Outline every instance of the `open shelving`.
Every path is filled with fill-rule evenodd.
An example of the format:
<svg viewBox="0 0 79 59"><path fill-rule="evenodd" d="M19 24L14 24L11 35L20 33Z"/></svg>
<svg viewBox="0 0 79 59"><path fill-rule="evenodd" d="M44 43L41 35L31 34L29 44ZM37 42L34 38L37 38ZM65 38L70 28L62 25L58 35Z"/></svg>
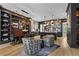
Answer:
<svg viewBox="0 0 79 59"><path fill-rule="evenodd" d="M24 19L30 22L30 21L28 17L21 15L12 11L7 9L2 6L0 6L0 44L6 43L11 41L12 34L12 30L13 28L11 27L15 26L15 28L17 28L22 31L24 29L20 27L22 26L20 23L20 19L22 21ZM28 31L27 35L28 33L29 35L30 29L30 23L27 25L25 26ZM25 23L27 24L27 22ZM25 34L26 34L26 33L25 32Z"/></svg>
<svg viewBox="0 0 79 59"><path fill-rule="evenodd" d="M79 48L79 4L77 3L75 4L74 2L73 4L71 3L69 4L68 5L67 12L67 16L68 20L66 21L68 21L68 25L67 38L69 46L75 48Z"/></svg>
<svg viewBox="0 0 79 59"><path fill-rule="evenodd" d="M63 20L66 20L64 19L52 19L48 21L45 21L39 22L40 26L40 28L43 28L39 30L41 31L39 32L45 32L52 33L56 33L57 35L57 36L61 37L62 35L62 26Z"/></svg>
<svg viewBox="0 0 79 59"><path fill-rule="evenodd" d="M1 20L0 25L1 29L0 27L1 31L1 36L0 41L5 42L11 41L10 40L10 14L9 13L2 10L0 12L1 13L0 17L1 15Z"/></svg>

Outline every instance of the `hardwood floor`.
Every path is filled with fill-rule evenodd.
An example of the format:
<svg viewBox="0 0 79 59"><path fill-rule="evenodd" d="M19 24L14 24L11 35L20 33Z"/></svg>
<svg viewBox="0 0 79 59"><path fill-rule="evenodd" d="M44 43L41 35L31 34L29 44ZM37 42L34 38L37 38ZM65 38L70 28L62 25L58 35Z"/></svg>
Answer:
<svg viewBox="0 0 79 59"><path fill-rule="evenodd" d="M67 39L65 38L58 38L58 41L57 39L56 44L60 45L60 47L56 50L55 51L50 53L49 56L79 56L79 48L70 48L67 43Z"/></svg>
<svg viewBox="0 0 79 59"><path fill-rule="evenodd" d="M0 56L15 56L22 50L20 49L24 46L22 44L16 45L13 46L9 44L7 47L3 48L0 49Z"/></svg>
<svg viewBox="0 0 79 59"><path fill-rule="evenodd" d="M58 38L58 39L55 43L59 45L60 45L60 47L54 51L49 54L49 56L79 56L79 49L77 48L78 49L74 48L70 48L67 43L67 39L65 38ZM24 55L20 55L21 51L22 51L23 45L21 44L13 46L9 44L10 45L8 45L5 47L4 48L0 48L0 56L22 56Z"/></svg>

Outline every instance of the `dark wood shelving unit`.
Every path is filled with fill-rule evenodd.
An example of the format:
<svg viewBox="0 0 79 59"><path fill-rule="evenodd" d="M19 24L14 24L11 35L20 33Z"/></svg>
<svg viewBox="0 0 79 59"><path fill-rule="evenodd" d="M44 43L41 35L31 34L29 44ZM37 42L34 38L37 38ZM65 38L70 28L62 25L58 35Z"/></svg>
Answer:
<svg viewBox="0 0 79 59"><path fill-rule="evenodd" d="M79 4L77 3L69 3L68 6L67 10L68 22L68 30L67 34L68 42L70 46L71 47L75 48L79 48Z"/></svg>
<svg viewBox="0 0 79 59"><path fill-rule="evenodd" d="M11 41L11 36L12 34L11 35L12 27L13 25L12 24L13 22L19 24L17 26L18 26L18 29L23 30L20 28L20 24L19 21L24 19L30 22L30 21L28 17L21 15L12 11L11 11L3 7L3 6L0 6L0 44L6 43ZM31 25L30 25L31 23L28 24L28 25L26 25L27 27L26 29L28 29L28 33L27 34L29 34L31 29L30 27ZM26 33L25 34L26 34Z"/></svg>
<svg viewBox="0 0 79 59"><path fill-rule="evenodd" d="M78 47L79 45L79 20L78 20L77 21L77 25L76 28L77 26L76 31L76 43ZM78 19L78 16L77 18Z"/></svg>
<svg viewBox="0 0 79 59"><path fill-rule="evenodd" d="M39 30L42 25L42 31L39 32L42 32L55 33L56 33L58 37L62 37L62 27L64 20L67 20L65 19L51 19L51 20L39 22ZM48 25L47 26L47 24L48 24ZM45 25L45 26L44 27L44 25ZM51 29L53 30L50 30Z"/></svg>
<svg viewBox="0 0 79 59"><path fill-rule="evenodd" d="M1 35L0 39L0 43L2 43L3 41L3 43L11 41L10 40L10 13L9 15L8 10L6 13L4 9L4 12L2 8L0 11L0 19L1 17L0 22L0 28L1 32L0 35L1 33L0 37Z"/></svg>
<svg viewBox="0 0 79 59"><path fill-rule="evenodd" d="M13 15L11 17L12 21L11 19L12 26L15 25L16 25L18 29L19 27L19 19L21 18L17 17L19 16ZM14 23L16 24L13 24Z"/></svg>

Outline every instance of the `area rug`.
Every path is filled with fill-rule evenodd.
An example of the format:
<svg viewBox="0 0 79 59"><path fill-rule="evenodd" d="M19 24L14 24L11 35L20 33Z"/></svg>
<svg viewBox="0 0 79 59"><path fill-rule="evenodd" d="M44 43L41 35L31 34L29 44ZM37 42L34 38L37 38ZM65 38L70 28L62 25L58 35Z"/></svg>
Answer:
<svg viewBox="0 0 79 59"><path fill-rule="evenodd" d="M36 54L34 55L37 56L48 56L49 54L50 53L56 50L56 49L60 46L55 44L51 47L45 47L40 51Z"/></svg>
<svg viewBox="0 0 79 59"><path fill-rule="evenodd" d="M31 56L47 56L52 52L53 52L59 47L61 46L55 44L51 47L46 47L42 48L39 52ZM30 55L26 54L24 48L22 48L21 52L17 55L20 56L28 56Z"/></svg>

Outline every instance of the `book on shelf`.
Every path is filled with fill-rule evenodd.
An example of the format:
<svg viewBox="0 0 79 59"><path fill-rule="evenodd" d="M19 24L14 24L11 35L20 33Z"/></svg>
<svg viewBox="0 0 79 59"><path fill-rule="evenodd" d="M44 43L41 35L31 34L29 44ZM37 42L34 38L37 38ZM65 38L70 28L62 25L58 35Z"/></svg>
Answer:
<svg viewBox="0 0 79 59"><path fill-rule="evenodd" d="M1 26L8 26L10 25L5 23Z"/></svg>
<svg viewBox="0 0 79 59"><path fill-rule="evenodd" d="M5 33L1 36L8 36L8 33Z"/></svg>
<svg viewBox="0 0 79 59"><path fill-rule="evenodd" d="M0 31L9 31L7 30L9 29L5 28Z"/></svg>
<svg viewBox="0 0 79 59"><path fill-rule="evenodd" d="M9 39L7 38L2 38L3 41L7 41Z"/></svg>
<svg viewBox="0 0 79 59"><path fill-rule="evenodd" d="M13 22L12 25L13 28L18 28L19 24L15 22Z"/></svg>
<svg viewBox="0 0 79 59"><path fill-rule="evenodd" d="M2 16L5 17L7 17L8 19L9 15L7 13L3 12L2 11Z"/></svg>
<svg viewBox="0 0 79 59"><path fill-rule="evenodd" d="M1 20L4 22L10 22L6 19Z"/></svg>

